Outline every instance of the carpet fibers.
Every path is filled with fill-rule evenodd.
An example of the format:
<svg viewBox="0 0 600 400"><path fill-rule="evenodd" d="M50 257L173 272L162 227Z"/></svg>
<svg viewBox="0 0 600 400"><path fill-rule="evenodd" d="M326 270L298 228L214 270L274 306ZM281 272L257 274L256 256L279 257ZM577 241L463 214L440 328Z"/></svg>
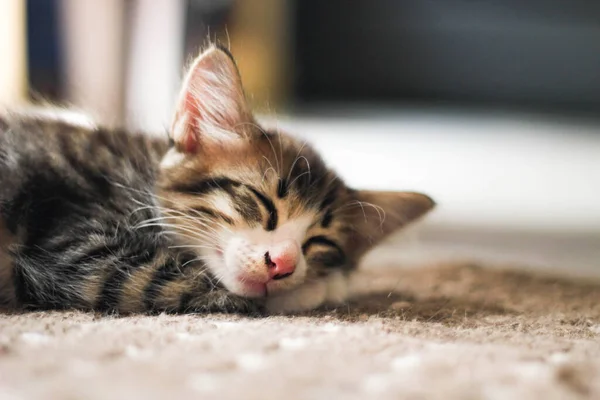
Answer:
<svg viewBox="0 0 600 400"><path fill-rule="evenodd" d="M355 277L352 288L357 297L348 306L296 316L255 319L224 315L107 317L86 313L72 312L0 313L0 399L184 399L188 398L217 399L389 399L600 399L600 284L531 275L464 263L413 269L366 269Z"/></svg>

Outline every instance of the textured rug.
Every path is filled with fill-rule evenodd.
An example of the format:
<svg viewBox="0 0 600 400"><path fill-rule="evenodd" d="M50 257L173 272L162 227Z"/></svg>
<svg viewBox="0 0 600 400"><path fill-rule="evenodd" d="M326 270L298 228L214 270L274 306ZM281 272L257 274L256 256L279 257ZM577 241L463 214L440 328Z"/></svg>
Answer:
<svg viewBox="0 0 600 400"><path fill-rule="evenodd" d="M357 274L353 285L357 298L347 306L298 316L255 319L219 315L197 316L111 317L73 312L45 312L21 314L0 313L0 399L184 399L188 398L217 399L357 399L368 398L389 399L573 399L600 398L600 283L575 281L484 268L469 264L455 264L417 269L370 269Z"/></svg>

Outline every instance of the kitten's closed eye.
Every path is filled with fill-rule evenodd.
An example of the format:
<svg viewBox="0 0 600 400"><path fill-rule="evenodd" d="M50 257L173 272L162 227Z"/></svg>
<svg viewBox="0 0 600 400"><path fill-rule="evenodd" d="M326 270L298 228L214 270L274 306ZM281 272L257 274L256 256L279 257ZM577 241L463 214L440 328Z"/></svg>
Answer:
<svg viewBox="0 0 600 400"><path fill-rule="evenodd" d="M334 241L322 235L317 236L312 236L304 242L302 249L310 264L319 267L329 268L342 267L346 262L346 256L344 250Z"/></svg>
<svg viewBox="0 0 600 400"><path fill-rule="evenodd" d="M321 267L327 269L335 268L339 268L344 266L346 262L346 258L337 251L329 251L325 250L321 251L317 250L308 255L307 258L309 264L315 267Z"/></svg>

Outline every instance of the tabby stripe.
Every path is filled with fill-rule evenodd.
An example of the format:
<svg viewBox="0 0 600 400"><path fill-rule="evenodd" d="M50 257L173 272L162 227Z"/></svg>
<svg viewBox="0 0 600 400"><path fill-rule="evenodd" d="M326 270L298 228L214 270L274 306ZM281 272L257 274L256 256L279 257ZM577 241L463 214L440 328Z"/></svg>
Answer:
<svg viewBox="0 0 600 400"><path fill-rule="evenodd" d="M196 207L192 207L193 210L201 214L205 214L210 216L216 219L220 219L226 222L227 223L232 224L233 220L227 216L215 210L200 206Z"/></svg>
<svg viewBox="0 0 600 400"><path fill-rule="evenodd" d="M98 129L96 135L92 138L96 139L97 143L88 143L95 148L89 149L92 151L98 151L99 148L102 147L106 148L111 154L116 155L120 157L124 157L124 149L116 142L115 138L117 137L116 133L117 131L112 132L107 129ZM67 140L70 138L66 134L64 138L65 142L63 143L71 143ZM128 138L130 135L121 131L118 133L127 135Z"/></svg>
<svg viewBox="0 0 600 400"><path fill-rule="evenodd" d="M278 182L277 194L279 198L285 198L287 195L289 191L287 179L282 179L280 178Z"/></svg>
<svg viewBox="0 0 600 400"><path fill-rule="evenodd" d="M87 240L87 235L85 236L73 238L56 243L52 243L44 246L44 249L49 252L57 254L61 254L71 249L77 249L83 243Z"/></svg>
<svg viewBox="0 0 600 400"><path fill-rule="evenodd" d="M107 178L108 174L104 174L102 170L99 171L84 164L78 157L77 152L74 148L72 143L67 135L60 135L59 138L63 152L64 159L71 165L71 170L79 175L91 188L97 192L99 198L103 199L109 197L112 189L112 186ZM98 151L95 149L91 151ZM98 168L102 168L100 165Z"/></svg>
<svg viewBox="0 0 600 400"><path fill-rule="evenodd" d="M268 212L269 216L266 228L267 231L272 231L276 229L278 221L278 214L274 204L271 200L258 191L253 188L248 187L260 201Z"/></svg>
<svg viewBox="0 0 600 400"><path fill-rule="evenodd" d="M329 251L325 252L317 252L314 256L309 257L309 263L313 263L319 265L321 265L327 268L331 268L342 267L346 262L345 256L336 251Z"/></svg>
<svg viewBox="0 0 600 400"><path fill-rule="evenodd" d="M175 260L170 258L156 270L151 280L145 288L143 295L143 302L146 310L151 311L155 309L156 301L160 294L164 286L171 282L181 275L181 273Z"/></svg>
<svg viewBox="0 0 600 400"><path fill-rule="evenodd" d="M150 251L146 251L141 254L135 255L128 258L123 257L119 259L119 265L113 266L114 270L105 281L101 290L100 296L95 308L100 311L112 311L118 309L121 294L123 286L134 270L151 262L156 255L156 249Z"/></svg>
<svg viewBox="0 0 600 400"><path fill-rule="evenodd" d="M193 286L190 290L181 294L177 313L187 313L199 311L196 308L192 309L192 303L196 298L196 303L202 303L201 298L209 295L211 291L216 289L211 277L207 274L196 277L200 279L194 279ZM194 305L198 308L198 304Z"/></svg>
<svg viewBox="0 0 600 400"><path fill-rule="evenodd" d="M210 193L212 191L221 189L229 192L230 188L242 186L240 182L223 177L216 178L213 178L197 182L176 184L170 187L170 189L183 193L197 195Z"/></svg>
<svg viewBox="0 0 600 400"><path fill-rule="evenodd" d="M23 266L19 266L15 264L13 267L13 284L17 301L21 306L26 307L30 306L35 304L34 298L29 290L26 280L24 275Z"/></svg>
<svg viewBox="0 0 600 400"><path fill-rule="evenodd" d="M336 198L336 194L334 190L330 190L326 195L324 199L321 203L319 207L320 210L324 210L330 206L335 200Z"/></svg>
<svg viewBox="0 0 600 400"><path fill-rule="evenodd" d="M106 245L102 245L83 252L79 256L72 259L69 263L74 266L78 266L83 263L87 263L95 261L103 261L107 258L111 256L117 256L117 252L122 248L121 244L116 243L114 244Z"/></svg>
<svg viewBox="0 0 600 400"><path fill-rule="evenodd" d="M277 211L273 202L260 192L250 186L228 178L222 177L204 180L199 182L173 185L170 189L183 193L196 195L207 194L215 190L222 190L229 194L234 199L239 200L241 195L234 190L236 188L245 187L253 193L267 210L269 217L266 228L269 232L277 228L278 218ZM249 219L254 219L254 213L251 206L245 209L237 207L238 211Z"/></svg>
<svg viewBox="0 0 600 400"><path fill-rule="evenodd" d="M190 292L184 292L181 296L178 309L177 313L184 314L188 312L190 307L190 304L193 298L193 294Z"/></svg>
<svg viewBox="0 0 600 400"><path fill-rule="evenodd" d="M327 228L330 226L333 219L333 214L330 208L329 210L327 210L321 222L321 227L326 228Z"/></svg>
<svg viewBox="0 0 600 400"><path fill-rule="evenodd" d="M246 220L260 223L263 219L259 205L254 196L250 193L240 193L234 197L238 200L235 203L235 208L242 216Z"/></svg>
<svg viewBox="0 0 600 400"><path fill-rule="evenodd" d="M337 250L341 256L345 254L339 245L330 239L321 235L313 236L306 240L302 246L303 253L306 253L312 245L322 245L331 247Z"/></svg>

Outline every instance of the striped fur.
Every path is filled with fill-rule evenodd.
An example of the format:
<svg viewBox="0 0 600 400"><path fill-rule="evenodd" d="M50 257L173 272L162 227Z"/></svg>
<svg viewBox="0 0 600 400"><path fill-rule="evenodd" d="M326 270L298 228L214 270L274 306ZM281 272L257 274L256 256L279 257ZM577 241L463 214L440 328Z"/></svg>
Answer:
<svg viewBox="0 0 600 400"><path fill-rule="evenodd" d="M236 65L229 54L213 46L195 61L185 80L169 138L158 139L131 132L74 124L40 116L8 113L0 118L0 305L39 309L73 308L111 312L285 312L319 305L328 299L313 299L315 284L339 288L342 277L353 269L362 255L388 233L424 214L434 205L428 197L414 193L381 193L350 190L308 145L282 133L263 130L247 110ZM269 283L263 296L244 292L232 271L242 268L260 277L269 253L249 261L245 248L271 242L281 236L296 239L303 253L295 274Z"/></svg>

